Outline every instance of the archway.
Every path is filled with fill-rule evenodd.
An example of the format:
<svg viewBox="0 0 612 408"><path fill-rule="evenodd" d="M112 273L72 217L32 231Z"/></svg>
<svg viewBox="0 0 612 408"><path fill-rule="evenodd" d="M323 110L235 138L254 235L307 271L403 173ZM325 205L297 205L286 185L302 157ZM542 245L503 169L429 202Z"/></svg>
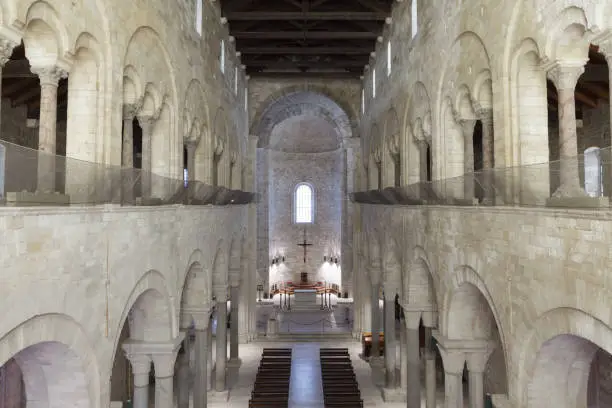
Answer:
<svg viewBox="0 0 612 408"><path fill-rule="evenodd" d="M257 182L262 198L258 204L258 224L266 236L260 235L258 247L268 249L259 251L258 266L266 291L272 289L277 290L291 282L296 284L302 280L301 272L307 273L307 280L313 284L341 285L343 281L348 283L344 268L326 265L325 258L334 259L339 263L344 258L342 236L342 231L346 223L347 203L343 203L341 198L347 187L341 176L344 172L349 151L343 149L343 141L352 136L352 130L348 115L336 102L324 94L306 90L293 90L274 100L262 110L258 121L252 125L253 133L258 136L257 166ZM295 187L301 183L307 183L314 191L313 217L309 223L298 223L293 216L295 209ZM304 233L313 245L309 247L305 263L302 249L294 244L304 239ZM270 262L284 257L283 263Z"/></svg>
<svg viewBox="0 0 612 408"><path fill-rule="evenodd" d="M111 397L113 401L121 401L126 402L133 399L137 388L144 388L148 390L151 385L155 383L155 371L153 367L153 363L148 356L137 352L132 353L134 361L130 362L126 356L127 352L122 346L131 343L145 344L150 343L169 343L173 338L173 321L171 304L163 283L163 277L154 271L148 273L141 279L131 295L126 308L123 313L121 323L119 327L111 375ZM136 384L135 376L141 377ZM137 360L142 364L136 364Z"/></svg>
<svg viewBox="0 0 612 408"><path fill-rule="evenodd" d="M544 342L537 354L534 370L528 388L528 408L573 408L579 406L598 407L608 406L612 389L609 374L612 367L612 355L594 343L582 337L570 334L560 334Z"/></svg>
<svg viewBox="0 0 612 408"><path fill-rule="evenodd" d="M462 277L446 298L445 339L455 341L465 358L463 370L463 377L464 395L469 395L470 400L481 399L488 394L508 394L508 387L507 368L504 349L503 336L498 327L498 322L492 307L484 285L473 270L468 268L462 268L463 272L459 272ZM462 351L461 347L462 340L469 344L468 349ZM482 391L484 395L476 395Z"/></svg>

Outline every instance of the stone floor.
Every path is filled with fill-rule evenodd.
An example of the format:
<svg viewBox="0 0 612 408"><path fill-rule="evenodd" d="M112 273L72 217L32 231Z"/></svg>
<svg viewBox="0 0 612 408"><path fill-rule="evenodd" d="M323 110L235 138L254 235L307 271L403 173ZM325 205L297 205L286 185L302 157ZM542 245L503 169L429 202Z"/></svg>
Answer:
<svg viewBox="0 0 612 408"><path fill-rule="evenodd" d="M241 408L248 407L248 402L261 356L263 347L294 347L303 345L307 349L309 345L318 347L321 343L308 342L304 343L290 343L263 341L240 345L240 356L242 363L238 373L236 369L231 369L228 373L229 401L215 397L214 393L209 393L209 408ZM361 346L359 342L346 340L340 341L326 341L322 346L327 347L348 347L360 388L365 407L376 407L405 408L405 402L397 403L386 403L382 400L381 389L374 384L382 382L382 372L374 377L369 364L360 358ZM443 389L439 389L438 406L443 407ZM318 387L321 383L311 382ZM314 404L309 408L315 408ZM423 407L426 407L423 400Z"/></svg>

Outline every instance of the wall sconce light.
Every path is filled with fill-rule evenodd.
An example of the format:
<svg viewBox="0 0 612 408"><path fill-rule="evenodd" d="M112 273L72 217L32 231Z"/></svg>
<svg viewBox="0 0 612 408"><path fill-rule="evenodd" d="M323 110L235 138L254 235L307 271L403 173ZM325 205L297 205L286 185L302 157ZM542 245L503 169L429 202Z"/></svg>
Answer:
<svg viewBox="0 0 612 408"><path fill-rule="evenodd" d="M285 256L281 256L283 257L281 258L283 263L285 262Z"/></svg>
<svg viewBox="0 0 612 408"><path fill-rule="evenodd" d="M328 258L327 256L323 256L323 261L326 262L327 262Z"/></svg>
<svg viewBox="0 0 612 408"><path fill-rule="evenodd" d="M271 259L271 265L280 264L281 262L285 262L285 256L277 256Z"/></svg>

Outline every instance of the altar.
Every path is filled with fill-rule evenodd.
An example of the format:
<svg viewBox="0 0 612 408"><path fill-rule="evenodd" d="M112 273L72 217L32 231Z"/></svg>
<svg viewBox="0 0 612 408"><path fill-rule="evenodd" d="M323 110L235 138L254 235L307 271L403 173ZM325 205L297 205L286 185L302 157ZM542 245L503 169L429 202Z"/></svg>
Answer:
<svg viewBox="0 0 612 408"><path fill-rule="evenodd" d="M317 289L299 289L295 288L294 291L294 305L291 306L297 311L302 310L311 310L319 307L320 302L317 303Z"/></svg>

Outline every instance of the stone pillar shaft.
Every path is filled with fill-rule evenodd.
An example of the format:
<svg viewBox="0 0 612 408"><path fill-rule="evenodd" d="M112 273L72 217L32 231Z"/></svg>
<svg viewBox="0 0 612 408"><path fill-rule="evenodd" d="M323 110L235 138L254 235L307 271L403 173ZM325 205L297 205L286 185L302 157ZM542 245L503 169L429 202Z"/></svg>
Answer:
<svg viewBox="0 0 612 408"><path fill-rule="evenodd" d="M38 75L40 79L41 94L40 99L39 132L39 144L38 148L40 152L38 166L38 190L41 192L54 192L56 187L56 138L57 116L57 93L59 80L66 77L68 73L57 67L53 66L51 67L31 67L32 72Z"/></svg>
<svg viewBox="0 0 612 408"><path fill-rule="evenodd" d="M190 352L191 346L189 333L187 332L183 341L183 352L180 356L178 374L177 389L178 387L177 404L178 408L189 408L189 400L191 384Z"/></svg>
<svg viewBox="0 0 612 408"><path fill-rule="evenodd" d="M123 118L123 129L122 152L122 166L125 168L133 168L133 116L129 116Z"/></svg>
<svg viewBox="0 0 612 408"><path fill-rule="evenodd" d="M406 329L406 344L407 366L406 372L407 378L407 391L406 396L408 408L421 408L421 393L420 370L420 356L419 352L420 346L419 328L410 327Z"/></svg>
<svg viewBox="0 0 612 408"><path fill-rule="evenodd" d="M154 119L151 117L139 117L138 120L142 130L142 147L141 170L141 191L142 197L151 197L152 169L152 134L154 126Z"/></svg>
<svg viewBox="0 0 612 408"><path fill-rule="evenodd" d="M380 344L379 340L380 326L380 315L379 298L380 284L373 284L371 291L371 331L372 335L371 356L372 359L379 358L380 356Z"/></svg>
<svg viewBox="0 0 612 408"><path fill-rule="evenodd" d="M206 387L208 391L212 391L212 385L213 381L212 380L213 358L212 335L212 321L211 321L206 331L208 348L207 354L206 375Z"/></svg>
<svg viewBox="0 0 612 408"><path fill-rule="evenodd" d="M482 138L483 160L483 168L484 176L483 180L485 192L484 202L492 204L495 197L494 182L495 179L494 174L494 130L493 114L492 109L482 109L480 112L480 118L482 125Z"/></svg>
<svg viewBox="0 0 612 408"><path fill-rule="evenodd" d="M385 306L384 321L385 351L384 355L385 367L385 388L396 388L396 383L395 373L396 367L395 359L396 357L395 321L395 304L394 299L385 298L384 302Z"/></svg>
<svg viewBox="0 0 612 408"><path fill-rule="evenodd" d="M473 137L475 122L475 120L461 120L460 123L462 130L464 142L464 172L465 176L464 183L464 198L469 200L475 197L474 188L474 178L473 174L474 170L474 160Z"/></svg>
<svg viewBox="0 0 612 408"><path fill-rule="evenodd" d="M196 145L194 142L186 143L187 155L187 163L186 163L188 175L188 181L190 182L195 181L195 157Z"/></svg>
<svg viewBox="0 0 612 408"><path fill-rule="evenodd" d="M469 371L469 390L470 408L484 408L484 377L483 372L479 372Z"/></svg>
<svg viewBox="0 0 612 408"><path fill-rule="evenodd" d="M463 408L463 394L462 373L452 373L445 370L445 408Z"/></svg>
<svg viewBox="0 0 612 408"><path fill-rule="evenodd" d="M230 290L231 303L230 326L230 360L237 360L239 357L239 340L238 333L239 317L240 287L238 286L232 286Z"/></svg>
<svg viewBox="0 0 612 408"><path fill-rule="evenodd" d="M208 380L207 382L208 370L207 364L208 358L208 352L207 348L209 347L208 338L208 330L196 330L194 346L195 350L195 381L193 389L193 404L194 408L206 408L207 404L207 398Z"/></svg>
<svg viewBox="0 0 612 408"><path fill-rule="evenodd" d="M427 350L425 356L426 357L425 364L425 371L426 393L426 408L436 408L436 395L437 391L436 376L436 356L434 350Z"/></svg>
<svg viewBox="0 0 612 408"><path fill-rule="evenodd" d="M553 195L556 197L573 197L586 195L579 185L579 173L577 157L577 133L575 109L575 88L579 77L584 71L584 65L557 65L549 71L549 75L557 87L558 99L559 130L560 178L560 186Z"/></svg>
<svg viewBox="0 0 612 408"><path fill-rule="evenodd" d="M419 152L419 158L420 162L419 171L420 174L419 181L423 182L427 181L427 156L428 158L427 152L428 146L427 142L423 140L418 140Z"/></svg>
<svg viewBox="0 0 612 408"><path fill-rule="evenodd" d="M221 301L217 302L217 318L216 341L216 348L217 352L216 357L215 380L215 390L219 392L226 390L226 374L227 352L227 302L224 297Z"/></svg>
<svg viewBox="0 0 612 408"><path fill-rule="evenodd" d="M399 385L401 389L406 390L407 388L407 374L408 364L407 341L406 330L404 321L402 320L400 323L400 380Z"/></svg>
<svg viewBox="0 0 612 408"><path fill-rule="evenodd" d="M167 376L161 377L156 374L155 381L155 408L163 408L174 407L173 380L173 376Z"/></svg>

